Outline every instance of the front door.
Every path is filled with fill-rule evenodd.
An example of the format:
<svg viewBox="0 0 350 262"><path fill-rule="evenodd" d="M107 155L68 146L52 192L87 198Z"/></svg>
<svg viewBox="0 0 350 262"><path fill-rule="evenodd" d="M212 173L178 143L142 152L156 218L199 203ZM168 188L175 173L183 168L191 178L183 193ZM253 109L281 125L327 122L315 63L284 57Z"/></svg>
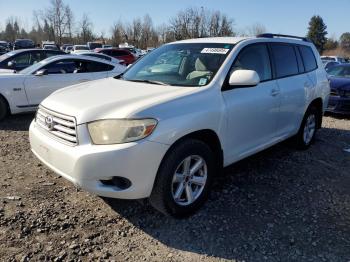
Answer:
<svg viewBox="0 0 350 262"><path fill-rule="evenodd" d="M226 108L227 127L225 137L227 138L225 142L224 149L227 156L226 161L231 162L238 160L256 151L269 145L275 141L276 137L277 120L279 113L280 99L279 88L275 80L273 80L270 59L268 49L265 44L254 44L246 47L240 52L235 61L229 74L238 69L247 69L257 71L261 81L257 86L228 89L222 92Z"/></svg>

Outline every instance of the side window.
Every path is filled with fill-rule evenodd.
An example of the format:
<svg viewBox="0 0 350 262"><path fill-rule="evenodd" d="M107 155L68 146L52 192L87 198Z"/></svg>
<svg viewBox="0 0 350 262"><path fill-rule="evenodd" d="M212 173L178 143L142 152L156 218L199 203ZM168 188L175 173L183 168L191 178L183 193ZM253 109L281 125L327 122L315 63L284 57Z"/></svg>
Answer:
<svg viewBox="0 0 350 262"><path fill-rule="evenodd" d="M77 68L75 63L73 61L69 60L60 60L62 61L57 61L49 64L42 68L42 69L46 69L48 70L48 74L60 74L73 73L75 72Z"/></svg>
<svg viewBox="0 0 350 262"><path fill-rule="evenodd" d="M98 62L92 62L88 61L90 62L85 62L86 64L86 72L92 73L94 72L98 72L109 71L113 69L114 67L110 65Z"/></svg>
<svg viewBox="0 0 350 262"><path fill-rule="evenodd" d="M276 74L277 78L286 77L286 76L295 75L299 73L297 60L293 45L283 44L271 44L271 48L275 65L276 69Z"/></svg>
<svg viewBox="0 0 350 262"><path fill-rule="evenodd" d="M299 69L299 73L304 73L305 71L305 70L302 58L300 54L299 48L296 46L294 46L294 48L297 59Z"/></svg>
<svg viewBox="0 0 350 262"><path fill-rule="evenodd" d="M307 46L299 46L299 49L301 53L303 60L305 68L305 69L307 72L315 70L317 68L317 64L316 59L311 48Z"/></svg>
<svg viewBox="0 0 350 262"><path fill-rule="evenodd" d="M32 52L31 55L31 59L30 64L34 64L40 62L42 60L41 57L41 52L37 51L39 52Z"/></svg>
<svg viewBox="0 0 350 262"><path fill-rule="evenodd" d="M30 53L24 53L26 54L21 54L17 56L14 59L13 57L13 61L15 61L17 66L21 66L30 65L31 56Z"/></svg>
<svg viewBox="0 0 350 262"><path fill-rule="evenodd" d="M245 48L240 52L233 65L231 72L241 69L253 70L257 72L259 76L261 81L264 81L272 79L271 69L269 55L267 47L265 44L255 44Z"/></svg>

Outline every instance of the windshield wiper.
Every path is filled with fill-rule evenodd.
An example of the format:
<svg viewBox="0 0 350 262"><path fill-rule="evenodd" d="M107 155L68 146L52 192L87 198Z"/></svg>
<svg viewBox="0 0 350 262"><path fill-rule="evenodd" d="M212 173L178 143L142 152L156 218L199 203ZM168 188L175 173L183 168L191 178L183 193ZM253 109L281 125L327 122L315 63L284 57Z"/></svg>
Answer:
<svg viewBox="0 0 350 262"><path fill-rule="evenodd" d="M129 81L135 82L148 83L152 84L163 85L168 86L169 84L159 81L149 80L145 80L136 79L132 80L126 80Z"/></svg>

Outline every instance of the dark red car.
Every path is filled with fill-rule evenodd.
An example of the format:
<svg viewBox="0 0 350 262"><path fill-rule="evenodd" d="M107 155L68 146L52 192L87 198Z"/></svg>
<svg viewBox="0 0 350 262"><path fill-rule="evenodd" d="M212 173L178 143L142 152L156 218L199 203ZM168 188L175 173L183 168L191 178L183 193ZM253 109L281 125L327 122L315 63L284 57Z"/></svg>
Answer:
<svg viewBox="0 0 350 262"><path fill-rule="evenodd" d="M102 53L118 59L121 60L123 60L125 65L133 64L136 59L135 57L130 51L121 49L113 48L96 48L94 51L98 53Z"/></svg>

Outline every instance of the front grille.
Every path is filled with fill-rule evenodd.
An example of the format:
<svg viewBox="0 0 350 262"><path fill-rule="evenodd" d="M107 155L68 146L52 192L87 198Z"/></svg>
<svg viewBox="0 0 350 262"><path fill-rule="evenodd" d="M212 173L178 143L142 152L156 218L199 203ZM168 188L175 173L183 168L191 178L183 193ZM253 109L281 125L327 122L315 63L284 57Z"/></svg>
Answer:
<svg viewBox="0 0 350 262"><path fill-rule="evenodd" d="M40 106L37 112L36 117L36 121L39 126L47 131L51 135L56 139L66 144L73 146L77 145L78 141L77 136L76 125L76 121L74 117L65 115L52 111Z"/></svg>

